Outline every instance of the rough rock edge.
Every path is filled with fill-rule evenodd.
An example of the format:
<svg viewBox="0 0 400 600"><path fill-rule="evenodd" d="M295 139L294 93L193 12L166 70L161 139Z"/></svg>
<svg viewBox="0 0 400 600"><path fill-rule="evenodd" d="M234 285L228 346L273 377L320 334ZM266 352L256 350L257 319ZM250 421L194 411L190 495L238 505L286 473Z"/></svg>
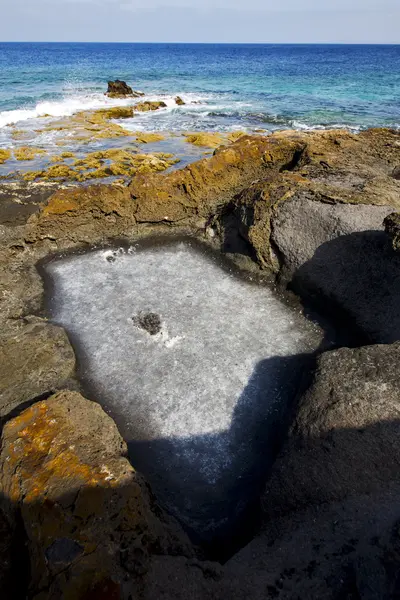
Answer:
<svg viewBox="0 0 400 600"><path fill-rule="evenodd" d="M109 238L122 237L130 241L155 230L164 231L166 223L181 231L188 227L196 231L215 230L224 242L224 219L227 214L235 218L242 235L251 244L260 265L278 271L279 263L274 262L270 239L270 221L275 207L285 200L305 191L314 201L334 203L387 204L388 198L398 203L398 184L395 179L389 180L388 171L398 158L398 133L385 130L372 130L356 137L344 132L325 132L317 134L302 134L286 132L266 138L243 138L230 148L218 150L210 160L201 161L171 175L135 178L128 191L124 188L101 186L79 190L62 191L55 194L39 213L30 218L27 225L1 229L0 260L9 267L5 272L3 294L6 310L2 315L4 338L24 329L21 316L40 309L44 287L35 269L36 261L60 250L107 242ZM338 146L345 151L335 155Z"/></svg>

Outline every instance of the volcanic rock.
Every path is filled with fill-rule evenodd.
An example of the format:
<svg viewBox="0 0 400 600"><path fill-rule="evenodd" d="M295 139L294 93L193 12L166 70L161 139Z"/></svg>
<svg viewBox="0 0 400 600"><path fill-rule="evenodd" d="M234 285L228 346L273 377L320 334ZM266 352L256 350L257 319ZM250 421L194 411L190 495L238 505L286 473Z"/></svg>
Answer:
<svg viewBox="0 0 400 600"><path fill-rule="evenodd" d="M20 327L12 336L1 336L0 341L0 417L5 415L22 404L37 397L50 392L73 376L75 367L75 356L64 329L38 320Z"/></svg>
<svg viewBox="0 0 400 600"><path fill-rule="evenodd" d="M322 354L319 359L313 383L301 400L286 443L275 465L264 495L264 508L269 517L306 506L341 500L350 496L383 490L393 482L400 483L400 343L391 345L368 346L355 349L343 348Z"/></svg>
<svg viewBox="0 0 400 600"><path fill-rule="evenodd" d="M152 554L193 554L190 545L178 526L157 507L145 484L126 459L126 447L114 423L102 410L98 404L88 401L76 392L62 391L46 400L33 405L4 426L0 456L0 491L10 524L17 513L23 521L31 563L30 597L36 600L66 598L81 600L91 597L128 598L128 591L136 598L135 579L147 571Z"/></svg>
<svg viewBox="0 0 400 600"><path fill-rule="evenodd" d="M128 96L137 97L145 95L141 92L135 91L123 81L120 80L108 81L108 89L106 95L112 98L122 98Z"/></svg>

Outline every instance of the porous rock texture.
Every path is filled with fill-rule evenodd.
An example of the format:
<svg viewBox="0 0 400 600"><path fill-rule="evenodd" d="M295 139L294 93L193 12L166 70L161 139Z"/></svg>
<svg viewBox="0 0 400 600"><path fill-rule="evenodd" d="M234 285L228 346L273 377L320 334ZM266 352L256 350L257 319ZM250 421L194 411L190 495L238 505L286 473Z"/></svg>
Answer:
<svg viewBox="0 0 400 600"><path fill-rule="evenodd" d="M28 596L37 600L52 599L78 600L85 598L127 598L129 593L136 598L135 579L146 572L152 554L181 554L191 556L193 552L185 536L177 525L156 506L146 485L126 459L126 447L115 425L98 404L88 401L76 392L62 391L44 401L37 403L6 424L3 429L0 459L0 493L8 502L7 516L11 527L16 517L22 520L29 550L31 577Z"/></svg>
<svg viewBox="0 0 400 600"><path fill-rule="evenodd" d="M250 254L260 268L275 274L281 283L293 285L306 299L312 296L327 307L330 318L341 308L357 331L371 342L395 342L400 339L397 313L393 310L398 288L399 260L381 223L384 218L400 208L400 181L396 175L400 159L400 132L377 128L354 135L346 131L280 132L267 137L247 136L224 148L217 149L213 156L171 173L135 176L128 188L116 185L62 189L14 221L7 218L0 227L0 321L2 346L12 349L19 371L8 360L2 372L8 377L1 451L0 584L7 587L4 598L27 597L22 580L31 580L28 597L46 598L219 598L352 599L395 598L399 588L400 536L397 424L398 406L398 344L336 351L321 358L313 385L300 402L299 411L264 494L264 524L259 536L223 567L191 558L184 539L158 510L145 485L124 459L124 446L113 424L100 408L69 391L60 392L13 417L36 398L78 383L67 381L73 374L73 352L66 337L46 322L31 319L43 306L43 283L36 268L37 262L53 253L105 244L114 239L130 242L149 234L189 231L201 237L211 236L225 251ZM32 568L31 576L23 560L25 542ZM27 339L18 357L17 339Z"/></svg>
<svg viewBox="0 0 400 600"><path fill-rule="evenodd" d="M13 336L0 337L0 417L3 417L22 404L35 398L50 392L65 382L74 375L75 365L75 356L64 329L33 318L29 322L16 330Z"/></svg>
<svg viewBox="0 0 400 600"><path fill-rule="evenodd" d="M400 481L400 343L389 345L374 345L353 349L345 348L323 353L319 358L314 381L301 400L285 446L273 469L273 474L267 485L264 501L265 512L271 516L302 506L340 500L354 494L368 493L385 489L391 481Z"/></svg>

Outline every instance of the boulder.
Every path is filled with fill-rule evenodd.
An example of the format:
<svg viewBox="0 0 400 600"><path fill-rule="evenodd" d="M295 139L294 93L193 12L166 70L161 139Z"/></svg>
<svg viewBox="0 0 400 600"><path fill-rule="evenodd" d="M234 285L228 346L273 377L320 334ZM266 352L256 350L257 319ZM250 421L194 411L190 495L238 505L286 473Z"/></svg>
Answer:
<svg viewBox="0 0 400 600"><path fill-rule="evenodd" d="M108 89L106 93L110 98L123 98L129 96L133 97L137 97L144 96L144 93L137 91L135 91L123 81L117 79L117 80L108 82Z"/></svg>
<svg viewBox="0 0 400 600"><path fill-rule="evenodd" d="M400 257L394 256L382 227L383 219L394 210L389 206L353 205L337 204L333 205L316 202L306 197L296 197L281 204L272 219L272 240L280 259L281 267L280 276L308 302L313 301L317 308L329 314L329 318L345 321L347 328L352 328L356 336L373 343L390 343L400 339L400 316L398 310L398 300L400 293Z"/></svg>
<svg viewBox="0 0 400 600"><path fill-rule="evenodd" d="M152 554L192 555L191 547L179 526L157 507L147 487L125 458L126 447L113 421L106 415L98 404L88 401L76 392L62 391L44 401L35 404L7 423L3 429L0 456L0 492L9 522L13 523L13 518L21 519L25 530L31 566L29 597L38 600L81 600L91 598L121 598L136 597L138 582L148 569Z"/></svg>
<svg viewBox="0 0 400 600"><path fill-rule="evenodd" d="M42 395L51 392L60 387L75 374L75 354L63 329L45 322L38 319L18 329L11 334L3 335L0 339L0 417L3 417L21 405Z"/></svg>
<svg viewBox="0 0 400 600"><path fill-rule="evenodd" d="M150 111L157 110L161 108L166 108L167 106L165 102L161 101L144 101L146 102L139 103L134 106L134 109L141 112L145 112Z"/></svg>
<svg viewBox="0 0 400 600"><path fill-rule="evenodd" d="M394 250L400 250L400 213L394 212L389 215L385 218L384 223L385 231L388 233L392 240L392 245Z"/></svg>
<svg viewBox="0 0 400 600"><path fill-rule="evenodd" d="M175 103L179 106L185 105L186 104L183 99L179 96L178 95L175 99Z"/></svg>
<svg viewBox="0 0 400 600"><path fill-rule="evenodd" d="M344 348L324 353L320 356L312 385L301 399L296 416L281 454L274 466L263 497L264 510L268 518L307 506L342 500L356 495L382 492L390 485L400 483L400 342L392 345L376 345L352 349Z"/></svg>

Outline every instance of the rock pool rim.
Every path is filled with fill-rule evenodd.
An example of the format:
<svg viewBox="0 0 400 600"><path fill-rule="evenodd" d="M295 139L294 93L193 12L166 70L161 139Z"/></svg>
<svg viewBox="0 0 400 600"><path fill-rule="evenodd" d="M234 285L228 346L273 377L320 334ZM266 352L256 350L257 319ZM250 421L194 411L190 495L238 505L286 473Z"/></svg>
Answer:
<svg viewBox="0 0 400 600"><path fill-rule="evenodd" d="M211 243L193 236L181 234L173 235L150 235L143 238L136 238L129 242L125 239L95 246L69 250L49 255L36 264L44 283L43 304L42 309L45 316L51 320L54 314L54 299L56 292L56 286L53 277L45 267L51 263L104 251L115 252L118 261L118 254L127 255L131 249L136 255L151 249L161 253L166 249L178 250L181 245L187 250L194 252L227 274L252 287L267 287L277 299L291 311L298 313L321 333L321 344L308 355L307 364L304 374L294 395L292 409L295 410L298 395L307 385L311 377L316 357L327 346L326 331L314 320L309 318L310 314L306 314L296 295L281 289L272 283L271 273L256 273L237 265L231 258L215 248ZM231 533L215 538L210 542L199 542L208 558L224 562L252 539L259 527L260 511L259 498L246 509ZM119 415L115 414L94 382L87 374L87 358L85 348L78 335L74 333L55 320L67 333L77 357L77 368L76 375L80 388L86 397L100 404L118 426ZM112 269L114 261L110 261L106 267ZM193 532L187 531L194 541ZM288 420L291 421L292 415L288 413ZM328 343L331 347L332 340Z"/></svg>

